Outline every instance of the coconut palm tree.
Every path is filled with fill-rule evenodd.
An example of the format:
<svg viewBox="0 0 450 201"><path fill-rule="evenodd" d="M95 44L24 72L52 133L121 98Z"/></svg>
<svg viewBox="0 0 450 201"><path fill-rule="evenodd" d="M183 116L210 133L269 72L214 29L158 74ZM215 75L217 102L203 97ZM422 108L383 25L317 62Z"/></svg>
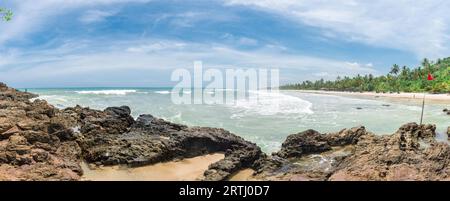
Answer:
<svg viewBox="0 0 450 201"><path fill-rule="evenodd" d="M429 60L426 58L424 58L422 62L422 65L424 70L428 70L429 72L430 68L429 70L430 65L431 65Z"/></svg>

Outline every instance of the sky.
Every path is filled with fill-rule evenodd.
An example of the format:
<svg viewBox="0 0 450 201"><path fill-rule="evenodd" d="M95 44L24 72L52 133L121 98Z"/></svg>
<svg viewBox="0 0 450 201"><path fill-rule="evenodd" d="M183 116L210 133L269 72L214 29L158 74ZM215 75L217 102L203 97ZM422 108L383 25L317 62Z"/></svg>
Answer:
<svg viewBox="0 0 450 201"><path fill-rule="evenodd" d="M176 83L170 81L170 74L177 68L193 68L194 61L203 61L204 68L279 68L281 84L320 79L332 80L339 76L353 76L359 74L370 74L379 75L387 73L393 64L416 67L423 58L437 59L450 56L450 2L446 0L373 0L217 0L0 0L0 7L10 8L14 13L13 21L0 23L0 81L19 88L50 87L153 87L172 86Z"/></svg>

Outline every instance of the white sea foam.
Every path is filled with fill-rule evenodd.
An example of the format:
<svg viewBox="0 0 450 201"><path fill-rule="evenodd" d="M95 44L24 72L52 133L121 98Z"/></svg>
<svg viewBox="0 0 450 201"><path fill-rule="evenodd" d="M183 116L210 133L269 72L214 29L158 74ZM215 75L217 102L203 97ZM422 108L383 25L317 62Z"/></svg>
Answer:
<svg viewBox="0 0 450 201"><path fill-rule="evenodd" d="M404 106L406 109L414 111L421 111L421 107L417 106Z"/></svg>
<svg viewBox="0 0 450 201"><path fill-rule="evenodd" d="M32 101L39 99L48 101L63 102L68 102L68 100L62 96L56 95L41 95L38 97L30 99Z"/></svg>
<svg viewBox="0 0 450 201"><path fill-rule="evenodd" d="M155 91L155 93L160 94L169 94L172 92L168 91Z"/></svg>
<svg viewBox="0 0 450 201"><path fill-rule="evenodd" d="M136 90L90 90L88 91L75 91L76 93L81 94L88 94L105 95L125 95L129 93L135 93L138 91Z"/></svg>
<svg viewBox="0 0 450 201"><path fill-rule="evenodd" d="M251 91L248 98L236 100L235 104L228 105L237 112L233 115L234 118L239 117L250 115L264 115L266 116L282 114L299 115L312 114L312 103L308 101L302 99L298 97L288 95L276 92Z"/></svg>

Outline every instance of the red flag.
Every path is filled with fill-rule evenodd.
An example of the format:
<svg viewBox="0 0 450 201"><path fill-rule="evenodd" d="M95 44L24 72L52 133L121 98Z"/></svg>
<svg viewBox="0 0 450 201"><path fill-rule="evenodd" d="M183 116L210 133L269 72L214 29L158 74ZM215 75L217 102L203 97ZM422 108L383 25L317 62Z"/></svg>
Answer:
<svg viewBox="0 0 450 201"><path fill-rule="evenodd" d="M430 81L434 79L431 73L428 73L428 78L426 79Z"/></svg>

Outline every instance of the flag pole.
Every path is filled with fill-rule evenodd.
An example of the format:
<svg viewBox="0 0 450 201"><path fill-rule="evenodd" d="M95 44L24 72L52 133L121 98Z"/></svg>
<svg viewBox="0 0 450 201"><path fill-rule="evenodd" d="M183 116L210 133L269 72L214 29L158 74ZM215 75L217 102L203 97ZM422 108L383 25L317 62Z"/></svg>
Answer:
<svg viewBox="0 0 450 201"><path fill-rule="evenodd" d="M423 121L424 107L425 103L426 89L424 92L422 106L421 116L420 121L420 125L422 125ZM431 73L429 71L427 78L428 82L429 81L435 80L434 79Z"/></svg>
<svg viewBox="0 0 450 201"><path fill-rule="evenodd" d="M421 116L420 121L420 125L422 125L423 119L424 109L425 101L425 97L426 93L424 91L422 106Z"/></svg>

